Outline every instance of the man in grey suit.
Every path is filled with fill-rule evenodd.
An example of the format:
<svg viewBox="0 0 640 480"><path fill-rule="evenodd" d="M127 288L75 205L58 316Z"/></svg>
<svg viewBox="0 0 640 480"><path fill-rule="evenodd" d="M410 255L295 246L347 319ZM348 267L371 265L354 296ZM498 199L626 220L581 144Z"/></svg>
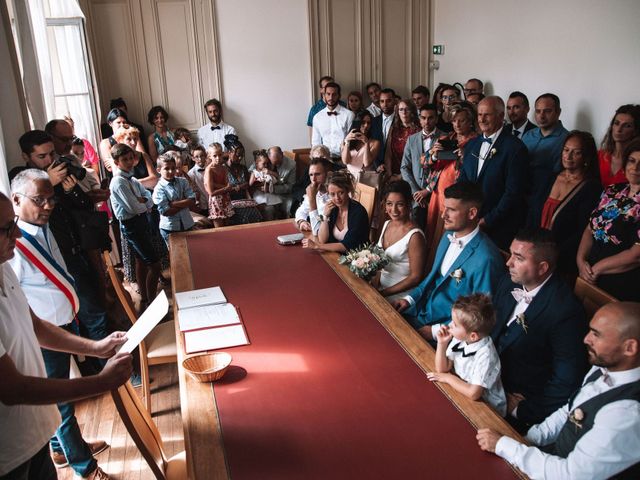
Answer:
<svg viewBox="0 0 640 480"><path fill-rule="evenodd" d="M414 220L423 230L425 225L427 204L431 193L426 187L426 172L423 166L427 159L429 150L443 133L436 126L438 118L436 105L432 104L426 104L420 107L419 118L422 130L408 138L404 151L401 166L401 177L410 184L413 196L413 212Z"/></svg>

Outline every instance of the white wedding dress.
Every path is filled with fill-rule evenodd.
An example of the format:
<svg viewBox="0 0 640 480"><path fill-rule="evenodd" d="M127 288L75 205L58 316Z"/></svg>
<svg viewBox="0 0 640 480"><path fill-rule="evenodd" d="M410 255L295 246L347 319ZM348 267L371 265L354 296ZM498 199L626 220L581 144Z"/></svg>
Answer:
<svg viewBox="0 0 640 480"><path fill-rule="evenodd" d="M390 260L389 264L381 270L380 283L381 289L389 287L398 283L406 278L410 272L409 255L408 250L410 239L415 233L419 233L424 237L423 231L418 228L414 228L405 234L401 239L387 247L385 251ZM408 294L411 289L385 297L390 302L399 299ZM384 225L377 245L383 249L382 243L386 229L390 221L386 221Z"/></svg>

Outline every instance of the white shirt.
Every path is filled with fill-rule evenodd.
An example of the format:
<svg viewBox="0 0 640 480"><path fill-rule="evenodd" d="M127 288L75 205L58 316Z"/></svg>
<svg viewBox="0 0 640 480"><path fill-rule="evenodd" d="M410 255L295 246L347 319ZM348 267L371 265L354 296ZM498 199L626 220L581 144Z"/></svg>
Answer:
<svg viewBox="0 0 640 480"><path fill-rule="evenodd" d="M507 409L506 397L500 377L501 369L500 359L490 336L487 336L471 344L453 338L446 351L446 357L453 362L453 368L456 374L467 383L485 388L482 398L504 417Z"/></svg>
<svg viewBox="0 0 640 480"><path fill-rule="evenodd" d="M341 145L349 131L354 118L354 113L339 104L332 112L337 112L337 115L329 114L330 110L326 107L316 114L313 119L312 145L324 145L329 148L331 155L335 157L339 157L341 153Z"/></svg>
<svg viewBox="0 0 640 480"><path fill-rule="evenodd" d="M532 479L580 479L591 480L608 478L640 461L640 403L632 400L618 400L610 403L602 407L595 416L593 428L579 439L574 449L566 459L545 453L535 447L528 447L509 437L502 436L496 444L496 454L515 465ZM595 381L584 386L575 398L573 404L574 409L593 397L614 387L640 380L640 367L620 372L608 372L608 379L602 376ZM552 414L542 423L531 428L525 438L534 444L542 446L552 444L557 437L569 416L568 403ZM593 367L584 379L589 377L598 367Z"/></svg>
<svg viewBox="0 0 640 480"><path fill-rule="evenodd" d="M229 134L237 135L236 130L234 127L222 121L217 125L212 125L210 122L199 128L197 133L199 142L206 150L212 143L219 143L225 152L226 150L224 143L225 136Z"/></svg>
<svg viewBox="0 0 640 480"><path fill-rule="evenodd" d="M509 320L506 325L508 327L516 320L517 316L525 312L531 302L540 291L544 285L548 282L552 275L549 275L543 282L531 291L527 291L523 285L522 289L527 293L527 296L531 297L529 303L526 302L524 298L523 298L518 302L516 304Z"/></svg>
<svg viewBox="0 0 640 480"><path fill-rule="evenodd" d="M321 224L320 216L324 209L325 205L329 202L330 198L328 193L318 191L316 195L316 203L317 209L313 210L310 210L310 205L308 195L305 194L302 202L296 211L295 216L295 220L296 224L302 221L306 221L308 217L311 226L313 235L317 235Z"/></svg>
<svg viewBox="0 0 640 480"><path fill-rule="evenodd" d="M14 257L8 261L18 279L31 308L38 317L57 326L67 325L74 319L74 313L71 304L62 291L54 284L32 263L16 248ZM66 272L66 265L55 239L47 226L42 227L24 222L19 219L18 224L19 228L32 235L36 240Z"/></svg>
<svg viewBox="0 0 640 480"><path fill-rule="evenodd" d="M425 133L423 129L421 132L422 134L423 146L423 152L428 152L436 141L437 139L435 136L436 130L435 128L430 132Z"/></svg>
<svg viewBox="0 0 640 480"><path fill-rule="evenodd" d="M457 237L455 232L451 234L458 242L450 242L442 261L440 269L440 272L442 276L446 275L458 257L471 240L479 233L479 225L472 232L462 237Z"/></svg>
<svg viewBox="0 0 640 480"><path fill-rule="evenodd" d="M382 114L382 121L383 133L384 141L386 142L388 137L389 131L393 122L395 114L395 112L387 116L383 113Z"/></svg>
<svg viewBox="0 0 640 480"><path fill-rule="evenodd" d="M478 162L478 166L477 175L479 175L482 170L485 161L489 159L492 156L491 153L493 151L495 142L498 137L502 131L503 127L501 128L488 137L483 137L491 140L491 143L483 141L479 152Z"/></svg>
<svg viewBox="0 0 640 480"><path fill-rule="evenodd" d="M529 121L530 120L526 120L519 128L514 128L516 127L512 124L511 123L512 129L512 134L521 140Z"/></svg>
<svg viewBox="0 0 640 480"><path fill-rule="evenodd" d="M201 172L199 166L194 165L187 174L198 188L199 189L195 192L198 198L199 202L199 208L203 210L208 210L208 203L209 197L204 185L204 167Z"/></svg>
<svg viewBox="0 0 640 480"><path fill-rule="evenodd" d="M27 300L11 267L6 262L0 265L0 358L6 354L10 357L16 368L22 375L46 378L47 376L39 344L35 334ZM59 413L55 405L19 405L7 406L0 401L0 476L3 476L31 458L47 444L61 422Z"/></svg>
<svg viewBox="0 0 640 480"><path fill-rule="evenodd" d="M379 116L382 112L382 110L377 106L373 103L371 103L367 108L368 111L375 117Z"/></svg>

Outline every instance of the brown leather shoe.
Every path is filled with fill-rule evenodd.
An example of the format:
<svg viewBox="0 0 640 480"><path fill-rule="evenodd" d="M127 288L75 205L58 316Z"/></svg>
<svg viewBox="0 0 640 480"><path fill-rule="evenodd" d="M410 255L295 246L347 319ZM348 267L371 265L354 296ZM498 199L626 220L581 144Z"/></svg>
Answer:
<svg viewBox="0 0 640 480"><path fill-rule="evenodd" d="M51 455L53 461L56 468L63 468L69 465L65 455L61 452L57 452L52 450ZM102 441L97 441L95 442L89 442L88 445L92 454L94 456L106 450L109 446L106 442Z"/></svg>
<svg viewBox="0 0 640 480"><path fill-rule="evenodd" d="M83 477L77 474L74 476L74 480L110 480L111 477L107 474L99 467L98 466L95 470L86 476Z"/></svg>

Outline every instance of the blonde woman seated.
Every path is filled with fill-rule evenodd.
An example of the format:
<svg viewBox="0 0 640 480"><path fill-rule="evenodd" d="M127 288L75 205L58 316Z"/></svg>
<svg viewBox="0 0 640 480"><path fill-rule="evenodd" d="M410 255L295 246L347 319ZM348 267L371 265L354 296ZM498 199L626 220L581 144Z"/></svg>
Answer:
<svg viewBox="0 0 640 480"><path fill-rule="evenodd" d="M383 205L390 220L385 222L377 245L384 249L390 261L373 281L374 286L391 302L405 296L408 292L419 284L423 277L426 254L425 240L423 231L411 220L412 196L411 188L408 182L403 180L389 183L384 191Z"/></svg>
<svg viewBox="0 0 640 480"><path fill-rule="evenodd" d="M319 231L317 236L303 240L303 247L320 251L344 252L358 247L368 242L369 234L369 220L365 208L358 202L351 198L354 192L353 176L346 170L328 173L327 188L330 199L325 205Z"/></svg>

